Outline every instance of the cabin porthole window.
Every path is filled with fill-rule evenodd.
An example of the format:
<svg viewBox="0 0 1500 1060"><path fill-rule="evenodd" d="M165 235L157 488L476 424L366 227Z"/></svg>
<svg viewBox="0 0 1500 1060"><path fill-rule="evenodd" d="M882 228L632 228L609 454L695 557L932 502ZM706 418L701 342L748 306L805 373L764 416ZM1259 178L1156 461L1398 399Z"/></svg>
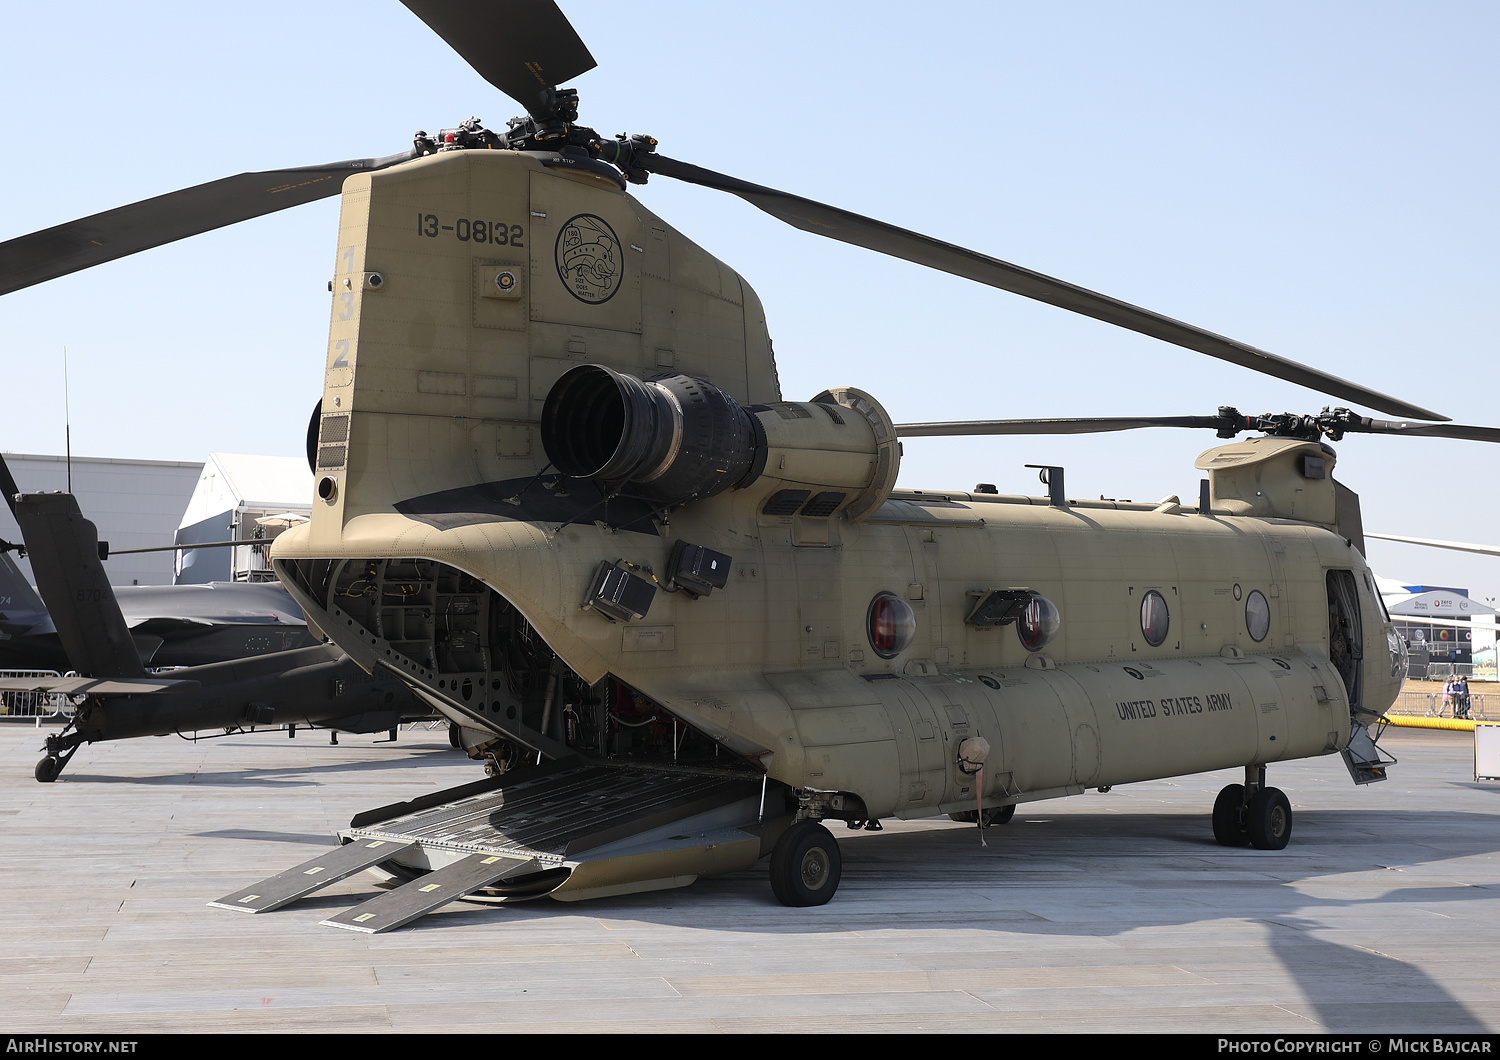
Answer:
<svg viewBox="0 0 1500 1060"><path fill-rule="evenodd" d="M877 655L884 659L890 659L907 649L915 638L916 626L915 613L908 602L893 592L881 592L874 597L869 607L867 618L867 631L869 642Z"/></svg>
<svg viewBox="0 0 1500 1060"><path fill-rule="evenodd" d="M1142 600L1140 612L1140 624L1143 637L1150 646L1159 647L1165 642L1170 625L1170 619L1167 602L1159 592L1152 590L1147 592Z"/></svg>
<svg viewBox="0 0 1500 1060"><path fill-rule="evenodd" d="M1248 633L1255 642L1262 642L1268 634L1270 622L1270 609L1267 599L1258 589L1250 593L1245 605L1245 619Z"/></svg>

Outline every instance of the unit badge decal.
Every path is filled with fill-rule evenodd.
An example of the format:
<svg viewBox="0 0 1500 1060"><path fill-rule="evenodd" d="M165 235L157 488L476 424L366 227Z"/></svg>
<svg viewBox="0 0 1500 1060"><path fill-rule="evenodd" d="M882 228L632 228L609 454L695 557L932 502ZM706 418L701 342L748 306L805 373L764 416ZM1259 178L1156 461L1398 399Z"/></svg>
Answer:
<svg viewBox="0 0 1500 1060"><path fill-rule="evenodd" d="M588 304L601 304L609 300L619 288L622 276L621 244L610 226L600 217L590 214L580 214L571 218L562 226L556 241L555 256L557 271L564 285L574 297Z"/></svg>

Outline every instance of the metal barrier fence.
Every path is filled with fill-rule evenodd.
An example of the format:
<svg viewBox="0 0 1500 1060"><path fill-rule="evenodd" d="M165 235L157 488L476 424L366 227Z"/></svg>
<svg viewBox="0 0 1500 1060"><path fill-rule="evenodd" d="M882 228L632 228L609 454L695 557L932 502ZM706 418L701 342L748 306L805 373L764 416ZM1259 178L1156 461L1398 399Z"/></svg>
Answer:
<svg viewBox="0 0 1500 1060"><path fill-rule="evenodd" d="M1473 663L1428 663L1426 667L1426 680L1445 680L1452 677L1462 676L1473 678Z"/></svg>
<svg viewBox="0 0 1500 1060"><path fill-rule="evenodd" d="M1413 716L1438 717L1454 717L1454 704L1440 692L1401 692L1389 713ZM1475 720L1489 720L1500 718L1500 693L1470 693L1468 717ZM1488 703L1491 699L1496 700L1494 704Z"/></svg>
<svg viewBox="0 0 1500 1060"><path fill-rule="evenodd" d="M56 693L0 691L0 715L9 718L50 719L60 718L72 712L68 696ZM59 677L59 672L47 670L0 670L0 678Z"/></svg>
<svg viewBox="0 0 1500 1060"><path fill-rule="evenodd" d="M0 689L0 721L13 721L24 719L38 725L47 722L60 724L70 719L76 708L68 695L59 693L6 691ZM450 722L445 718L435 717L401 723L400 730L408 732L422 732L447 731ZM0 678L61 677L57 671L43 670L0 670ZM267 731L282 731L280 726Z"/></svg>

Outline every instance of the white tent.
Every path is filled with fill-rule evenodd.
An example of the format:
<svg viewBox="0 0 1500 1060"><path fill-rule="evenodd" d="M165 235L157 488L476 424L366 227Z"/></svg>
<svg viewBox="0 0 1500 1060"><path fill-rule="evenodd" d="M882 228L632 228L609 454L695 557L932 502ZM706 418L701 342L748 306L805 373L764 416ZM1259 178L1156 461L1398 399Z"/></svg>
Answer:
<svg viewBox="0 0 1500 1060"><path fill-rule="evenodd" d="M303 458L210 453L181 521L176 540L180 545L250 539L269 541L293 523L310 517L314 479ZM186 550L180 554L177 582L198 584L214 581L267 580L273 577L267 558L268 545L254 545Z"/></svg>

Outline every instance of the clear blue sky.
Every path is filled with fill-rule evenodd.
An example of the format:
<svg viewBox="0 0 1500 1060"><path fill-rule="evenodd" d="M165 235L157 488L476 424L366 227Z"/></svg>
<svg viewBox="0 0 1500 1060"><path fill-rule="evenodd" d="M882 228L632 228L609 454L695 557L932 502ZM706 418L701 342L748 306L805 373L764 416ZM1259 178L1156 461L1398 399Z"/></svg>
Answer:
<svg viewBox="0 0 1500 1060"><path fill-rule="evenodd" d="M1500 6L1492 3L950 3L614 3L568 0L562 5L602 65L576 81L588 125L657 135L664 153L876 216L1132 301L1435 408L1462 422L1500 423L1496 402L1496 116ZM0 110L9 156L0 180L0 239L233 172L401 151L412 135L476 115L495 126L516 111L396 1L359 4L62 3L4 7ZM75 453L200 460L208 450L296 454L321 383L336 205L330 201L227 229L0 299L5 404L0 449L62 451L61 348L69 349ZM638 193L651 208L743 273L765 301L786 396L803 399L832 384L856 385L878 396L898 419L1210 413L1222 403L1248 411L1317 411L1321 396L1054 309L790 230L736 199L658 179ZM1026 463L1066 464L1072 494L1144 498L1197 493L1192 461L1212 436L1160 430L1074 439L908 441L903 485L936 488L995 481L1003 492L1039 492ZM1500 543L1500 448L1474 443L1351 438L1340 445L1339 476L1362 495L1367 529ZM1500 595L1500 560L1371 543L1380 573Z"/></svg>

